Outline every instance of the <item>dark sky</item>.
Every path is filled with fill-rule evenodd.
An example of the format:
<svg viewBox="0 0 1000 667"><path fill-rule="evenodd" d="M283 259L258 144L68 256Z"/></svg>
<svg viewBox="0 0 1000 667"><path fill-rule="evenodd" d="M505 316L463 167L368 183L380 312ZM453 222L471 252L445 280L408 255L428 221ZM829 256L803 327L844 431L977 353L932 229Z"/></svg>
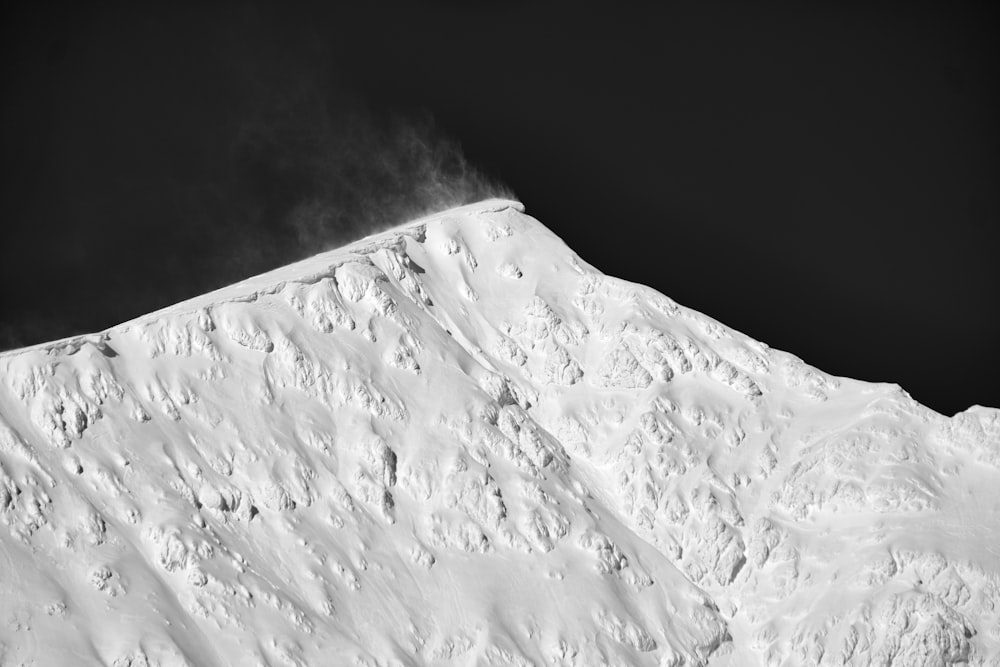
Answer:
<svg viewBox="0 0 1000 667"><path fill-rule="evenodd" d="M425 208L511 191L585 259L608 273L654 286L678 301L834 374L899 383L918 400L948 415L976 403L1000 407L1000 194L998 23L986 3L610 3L600 12L574 3L357 2L324 5L243 3L210 9L138 3L87 3L86 7L36 3L32 9L3 10L0 290L0 347L14 347L105 327L341 243Z"/></svg>

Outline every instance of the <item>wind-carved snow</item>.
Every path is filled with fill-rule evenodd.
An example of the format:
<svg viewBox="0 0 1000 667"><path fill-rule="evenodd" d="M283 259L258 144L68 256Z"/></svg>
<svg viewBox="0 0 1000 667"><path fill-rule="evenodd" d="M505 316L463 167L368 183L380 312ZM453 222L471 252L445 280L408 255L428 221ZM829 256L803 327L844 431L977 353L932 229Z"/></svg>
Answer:
<svg viewBox="0 0 1000 667"><path fill-rule="evenodd" d="M578 257L515 202L491 201L432 216L106 331L0 355L0 662L13 665L590 665L999 664L1000 644L1000 412L978 406L949 419L918 405L897 387L834 378L641 286L605 276Z"/></svg>

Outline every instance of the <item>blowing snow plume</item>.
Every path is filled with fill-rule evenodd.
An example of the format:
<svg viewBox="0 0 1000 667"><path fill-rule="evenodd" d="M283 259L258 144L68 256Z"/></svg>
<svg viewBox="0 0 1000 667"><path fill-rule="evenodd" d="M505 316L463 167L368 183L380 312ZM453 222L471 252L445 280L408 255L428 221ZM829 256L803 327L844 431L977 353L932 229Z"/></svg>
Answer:
<svg viewBox="0 0 1000 667"><path fill-rule="evenodd" d="M301 249L307 252L316 252L334 247L353 237L374 232L426 214L493 197L513 197L508 189L488 179L467 161L458 143L438 131L428 114L413 121L395 115L380 125L359 117L348 118L344 135L324 136L317 148L323 152L316 156L314 192L291 209L284 221L294 229Z"/></svg>
<svg viewBox="0 0 1000 667"><path fill-rule="evenodd" d="M249 261L242 271L252 273L343 244L351 240L425 214L492 197L512 197L510 190L487 176L467 160L458 141L437 125L430 111L416 106L401 110L392 102L368 100L348 78L352 68L347 55L331 47L333 38L323 28L307 25L301 16L294 20L288 36L279 40L266 31L270 41L262 51L254 37L261 27L281 18L264 9L248 26L246 40L234 52L235 69L242 95L236 122L227 128L230 183L226 186L243 222L238 225L265 230L264 245L274 248L276 241L281 253L261 264L254 261L262 247L251 238L251 246L241 249Z"/></svg>
<svg viewBox="0 0 1000 667"><path fill-rule="evenodd" d="M492 197L512 198L511 190L484 175L466 159L458 142L444 133L427 111L408 117L396 112L377 111L337 90L331 95L311 86L287 96L240 124L232 146L233 174L246 217L259 225L258 217L278 224L272 233L282 238L284 262L297 256L316 253L419 216ZM262 245L255 243L245 249L252 265Z"/></svg>

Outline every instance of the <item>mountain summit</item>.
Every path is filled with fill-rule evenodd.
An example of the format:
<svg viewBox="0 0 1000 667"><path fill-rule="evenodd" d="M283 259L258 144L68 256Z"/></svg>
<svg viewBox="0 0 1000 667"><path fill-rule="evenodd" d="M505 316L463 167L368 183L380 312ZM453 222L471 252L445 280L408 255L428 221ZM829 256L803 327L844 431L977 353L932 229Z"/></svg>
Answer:
<svg viewBox="0 0 1000 667"><path fill-rule="evenodd" d="M492 200L427 217L101 332L0 354L0 629L0 664L11 665L610 665L999 664L1000 648L1000 411L976 406L949 419L916 403L898 387L833 377L644 287L601 274L513 201Z"/></svg>

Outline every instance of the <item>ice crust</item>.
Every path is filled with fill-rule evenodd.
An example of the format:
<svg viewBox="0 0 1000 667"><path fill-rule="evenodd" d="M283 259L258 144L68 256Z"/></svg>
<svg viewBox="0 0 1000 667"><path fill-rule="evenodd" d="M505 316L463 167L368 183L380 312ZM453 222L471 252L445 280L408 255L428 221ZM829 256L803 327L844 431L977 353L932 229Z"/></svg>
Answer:
<svg viewBox="0 0 1000 667"><path fill-rule="evenodd" d="M101 332L0 354L0 665L209 665L999 665L1000 657L1000 411L977 406L948 419L916 403L898 387L831 376L644 287L604 275L581 259L515 201L491 200L425 218Z"/></svg>

